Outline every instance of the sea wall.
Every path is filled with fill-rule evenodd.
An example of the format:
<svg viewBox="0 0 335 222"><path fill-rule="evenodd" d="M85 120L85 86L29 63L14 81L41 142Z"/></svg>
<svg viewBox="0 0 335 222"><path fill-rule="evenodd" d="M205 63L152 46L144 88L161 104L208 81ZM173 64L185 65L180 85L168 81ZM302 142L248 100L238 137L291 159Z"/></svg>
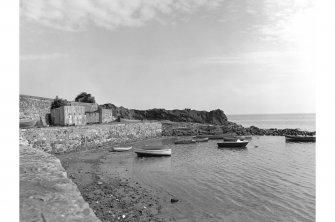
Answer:
<svg viewBox="0 0 335 222"><path fill-rule="evenodd" d="M68 221L99 222L100 221L89 206L84 200L77 187L67 176L67 174L61 164L59 159L40 150L21 144L20 147L20 221L25 222L40 222L51 221L49 222Z"/></svg>
<svg viewBox="0 0 335 222"><path fill-rule="evenodd" d="M99 147L112 145L141 140L148 138L153 138L161 136L162 132L162 124L158 122L152 122L148 123L126 123L94 125L79 126L59 127L36 128L28 129L20 129L20 137L28 141L28 144L34 148L45 151L49 153L62 153L81 150L93 149Z"/></svg>

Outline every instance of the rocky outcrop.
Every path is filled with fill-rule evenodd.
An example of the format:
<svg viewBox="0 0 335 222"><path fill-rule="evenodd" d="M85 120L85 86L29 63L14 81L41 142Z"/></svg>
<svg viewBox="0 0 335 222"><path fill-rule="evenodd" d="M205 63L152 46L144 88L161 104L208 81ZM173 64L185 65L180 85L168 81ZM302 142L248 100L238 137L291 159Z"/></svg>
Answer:
<svg viewBox="0 0 335 222"><path fill-rule="evenodd" d="M67 178L67 174L57 158L40 150L38 150L28 146L20 145L20 221L27 222L43 222L47 221L54 222L64 221L62 222L72 221L95 222L99 222L100 221L89 207L82 197L76 185L71 180Z"/></svg>
<svg viewBox="0 0 335 222"><path fill-rule="evenodd" d="M113 109L113 114L118 115L122 118L126 119L149 120L159 120L157 121L167 120L175 122L187 122L204 123L211 124L220 125L224 124L227 120L227 118L223 111L219 109L210 111L200 111L188 109L180 110L174 109L176 110L157 109L141 110L129 109L122 107L118 107L112 104L105 104L100 107L107 109Z"/></svg>
<svg viewBox="0 0 335 222"><path fill-rule="evenodd" d="M182 136L205 135L217 135L227 133L233 133L237 135L264 135L273 136L296 135L307 135L311 136L315 134L315 132L303 131L296 129L261 129L257 127L253 126L245 128L241 125L231 122L227 121L222 125L216 125L193 123L189 123L185 122L183 123L179 123L166 121L162 123L162 136Z"/></svg>

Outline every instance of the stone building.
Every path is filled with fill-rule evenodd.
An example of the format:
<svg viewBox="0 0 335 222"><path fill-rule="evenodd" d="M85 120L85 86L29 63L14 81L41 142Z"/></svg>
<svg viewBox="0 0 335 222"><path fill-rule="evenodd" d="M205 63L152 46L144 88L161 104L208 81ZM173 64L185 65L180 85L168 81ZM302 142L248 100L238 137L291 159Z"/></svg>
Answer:
<svg viewBox="0 0 335 222"><path fill-rule="evenodd" d="M51 110L51 123L54 125L62 126L71 125L85 125L86 123L85 107L81 106L63 106Z"/></svg>

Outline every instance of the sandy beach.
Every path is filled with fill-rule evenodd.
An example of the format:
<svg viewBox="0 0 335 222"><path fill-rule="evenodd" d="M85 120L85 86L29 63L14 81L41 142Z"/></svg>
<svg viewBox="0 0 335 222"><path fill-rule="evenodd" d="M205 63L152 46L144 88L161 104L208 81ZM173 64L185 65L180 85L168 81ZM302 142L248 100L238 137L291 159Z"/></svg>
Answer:
<svg viewBox="0 0 335 222"><path fill-rule="evenodd" d="M70 153L57 156L60 160L68 175L78 187L85 201L87 201L94 212L101 221L175 221L169 213L169 209L172 205L171 200L172 196L164 193L158 193L148 186L143 185L134 179L132 169L132 162L136 155L132 150L127 152L110 152L111 149L106 148L96 150ZM140 145L144 143L155 143L155 140L149 140L126 145Z"/></svg>

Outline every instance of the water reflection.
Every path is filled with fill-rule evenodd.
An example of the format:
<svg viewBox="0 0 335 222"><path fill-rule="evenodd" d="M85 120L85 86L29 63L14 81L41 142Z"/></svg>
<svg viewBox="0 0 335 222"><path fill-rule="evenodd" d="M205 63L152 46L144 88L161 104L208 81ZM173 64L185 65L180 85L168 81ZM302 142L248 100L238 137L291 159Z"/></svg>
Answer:
<svg viewBox="0 0 335 222"><path fill-rule="evenodd" d="M133 165L134 169L139 169L143 172L144 171L170 171L171 169L171 157L134 157Z"/></svg>
<svg viewBox="0 0 335 222"><path fill-rule="evenodd" d="M234 147L230 147L220 148L218 147L217 149L223 152L226 151L232 151L239 152L243 152L247 151L247 147L239 147L241 148Z"/></svg>

